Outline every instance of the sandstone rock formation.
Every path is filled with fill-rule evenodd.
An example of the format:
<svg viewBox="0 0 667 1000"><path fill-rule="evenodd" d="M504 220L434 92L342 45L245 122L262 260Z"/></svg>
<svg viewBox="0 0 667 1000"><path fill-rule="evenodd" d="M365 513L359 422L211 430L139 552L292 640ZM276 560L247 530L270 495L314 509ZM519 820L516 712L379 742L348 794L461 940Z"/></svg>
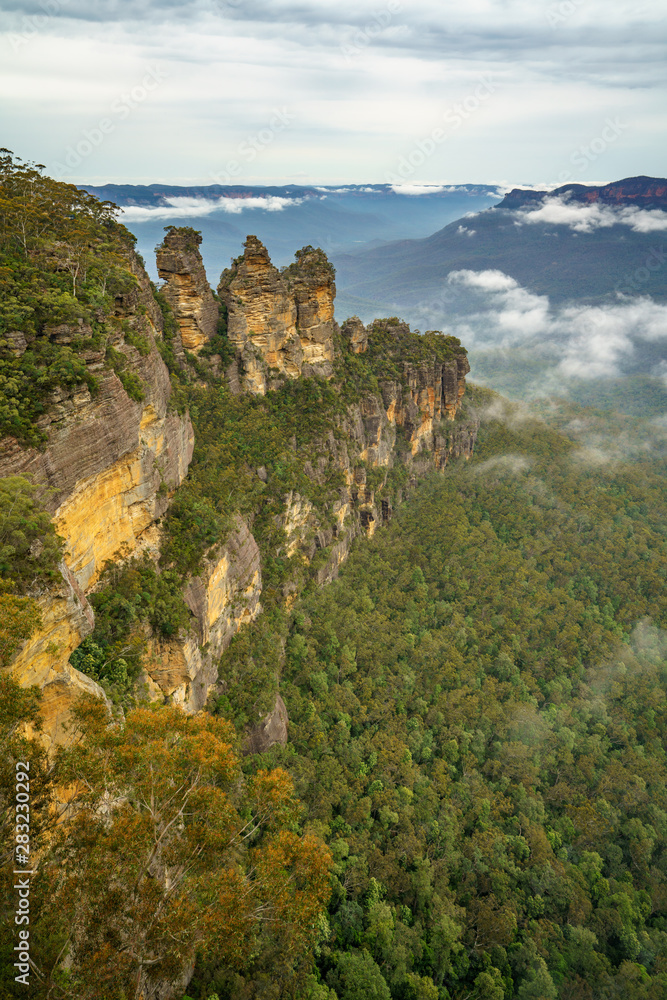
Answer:
<svg viewBox="0 0 667 1000"><path fill-rule="evenodd" d="M162 332L162 317L144 270L134 262L135 287L116 298L114 315L107 320L107 345L123 362L117 375L99 347L80 354L100 384L94 397L86 388L53 392L41 423L49 438L46 450L26 449L11 439L0 441L0 475L25 474L52 488L51 514L66 543L63 587L40 597L44 626L17 655L12 667L22 683L38 683L44 689L48 734L60 740L69 706L81 690L103 691L68 665L69 655L94 625L85 594L97 583L105 562L146 549L156 555L160 543L156 523L168 507L169 497L186 476L194 445L189 418L170 410L170 380L155 345ZM377 382L334 416L329 431L303 458L303 474L321 487L332 481L340 483L324 506L292 489L274 523L286 533L277 557L291 559L296 571L286 584L285 597L292 601L313 559L319 559L310 572L321 585L335 577L357 535L370 534L389 519L404 490L389 485L392 466L407 463L413 477L431 467L443 468L451 457L470 456L477 432L476 418L460 419L468 362L454 340L423 341L398 321L378 321L367 328L354 316L342 326L343 350L364 355ZM337 328L333 319L334 273L323 252L306 246L282 273L272 266L264 245L250 235L244 253L222 277L219 292L228 309L228 337L236 349L237 390L261 395L290 377L332 377ZM205 559L201 575L189 579L183 595L192 614L192 627L174 640L150 638L143 682L150 697L177 703L189 711L200 711L217 679L218 660L236 632L259 615L262 585L259 550L247 524L238 516L224 544ZM171 230L158 252L158 264L187 349L199 351L215 331L218 310L205 278L196 233ZM251 743L259 747L287 732L279 702L253 732ZM56 343L92 336L92 330L60 325L46 331ZM143 399L130 398L122 382L123 368L141 384ZM268 463L255 469L264 484L272 475ZM25 351L25 337L11 337L12 351Z"/></svg>
<svg viewBox="0 0 667 1000"><path fill-rule="evenodd" d="M243 256L222 274L218 292L227 309L227 336L237 351L244 389L254 394L262 395L269 389L277 386L286 378L296 379L303 374L327 378L333 373L333 301L335 294L332 269L322 252L307 247L297 255L297 261L282 274L272 265L266 247L254 236L248 236Z"/></svg>
<svg viewBox="0 0 667 1000"><path fill-rule="evenodd" d="M333 346L335 286L334 281L335 272L322 250L307 247L296 253L296 262L285 269L284 274L294 295L296 306L296 325L303 352L302 375L330 378L333 373L334 350Z"/></svg>
<svg viewBox="0 0 667 1000"><path fill-rule="evenodd" d="M103 690L96 682L72 668L68 661L71 653L93 628L93 613L75 580L63 563L61 583L39 597L38 602L42 618L42 626L27 642L12 661L10 671L22 686L38 686L42 692L43 737L48 745L62 742L66 737L66 727L71 706L82 693L89 693L106 700Z"/></svg>
<svg viewBox="0 0 667 1000"><path fill-rule="evenodd" d="M159 277L166 283L162 290L173 311L178 324L183 348L196 354L216 335L218 320L218 307L208 282L199 248L202 238L199 233L187 228L179 230L172 229L166 234L162 244L157 248L156 259Z"/></svg>
<svg viewBox="0 0 667 1000"><path fill-rule="evenodd" d="M264 753L274 744L287 744L289 719L286 706L281 696L277 693L274 708L257 725L251 728L246 737L245 752L250 753Z"/></svg>
<svg viewBox="0 0 667 1000"><path fill-rule="evenodd" d="M348 344L350 351L354 354L360 354L366 352L368 345L368 332L361 320L356 315L346 320L340 331Z"/></svg>
<svg viewBox="0 0 667 1000"><path fill-rule="evenodd" d="M188 711L199 711L205 704L210 690L217 680L217 661L235 634L242 626L255 619L261 611L260 599L262 587L259 549L245 522L237 516L230 534L218 550L205 559L201 575L191 578L183 594L194 618L196 632L168 641L152 640L144 679L152 696L178 704Z"/></svg>

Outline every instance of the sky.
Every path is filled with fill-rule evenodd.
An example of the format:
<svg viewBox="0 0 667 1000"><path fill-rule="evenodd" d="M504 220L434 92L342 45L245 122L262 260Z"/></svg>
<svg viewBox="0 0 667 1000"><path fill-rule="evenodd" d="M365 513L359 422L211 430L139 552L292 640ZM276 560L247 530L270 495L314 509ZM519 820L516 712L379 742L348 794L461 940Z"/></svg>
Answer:
<svg viewBox="0 0 667 1000"><path fill-rule="evenodd" d="M43 163L51 175L77 183L271 184L410 183L473 183L550 186L571 181L599 183L639 174L664 177L664 115L667 66L663 0L467 0L377 0L199 0L193 3L145 0L5 0L0 15L0 143L24 159Z"/></svg>

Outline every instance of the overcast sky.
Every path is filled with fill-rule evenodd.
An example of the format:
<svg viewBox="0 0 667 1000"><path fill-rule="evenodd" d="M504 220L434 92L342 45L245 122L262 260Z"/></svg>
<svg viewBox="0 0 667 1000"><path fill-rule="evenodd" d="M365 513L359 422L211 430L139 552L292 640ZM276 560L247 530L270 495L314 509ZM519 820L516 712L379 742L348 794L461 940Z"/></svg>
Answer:
<svg viewBox="0 0 667 1000"><path fill-rule="evenodd" d="M22 157L44 163L52 174L75 182L272 183L426 182L511 184L607 181L638 174L665 176L665 6L662 0L470 0L465 4L444 0L202 0L192 3L146 0L3 0L0 40L1 143Z"/></svg>

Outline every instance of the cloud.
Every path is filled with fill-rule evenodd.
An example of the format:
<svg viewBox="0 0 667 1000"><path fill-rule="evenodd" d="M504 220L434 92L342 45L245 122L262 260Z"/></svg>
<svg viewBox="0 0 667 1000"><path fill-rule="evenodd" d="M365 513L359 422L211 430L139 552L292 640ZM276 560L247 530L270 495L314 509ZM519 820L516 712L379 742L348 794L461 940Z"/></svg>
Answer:
<svg viewBox="0 0 667 1000"><path fill-rule="evenodd" d="M283 211L285 208L300 204L307 199L303 198L289 198L274 196L262 196L242 198L221 197L213 200L204 198L178 196L180 197L164 197L165 205L154 207L128 206L121 209L123 222L142 222L163 219L182 219L206 216L218 211L228 214L240 214L245 210L259 209L271 212Z"/></svg>
<svg viewBox="0 0 667 1000"><path fill-rule="evenodd" d="M532 463L530 459L523 455L510 453L508 454L491 458L478 464L476 463L470 467L469 474L474 476L485 475L490 472L494 472L499 475L511 475L516 476L530 469Z"/></svg>
<svg viewBox="0 0 667 1000"><path fill-rule="evenodd" d="M456 190L456 186L450 186L430 184L391 184L391 190L400 195L415 196L440 193L446 191L452 191Z"/></svg>
<svg viewBox="0 0 667 1000"><path fill-rule="evenodd" d="M619 208L597 202L586 204L570 201L561 196L545 198L539 207L518 212L518 223L566 225L576 232L589 233L600 228L607 228L616 225L625 225L636 232L645 233L661 231L667 231L667 212L630 207Z"/></svg>
<svg viewBox="0 0 667 1000"><path fill-rule="evenodd" d="M475 235L476 230L472 229L469 229L463 225L459 225L457 229L457 234L471 236Z"/></svg>
<svg viewBox="0 0 667 1000"><path fill-rule="evenodd" d="M512 277L497 269L483 271L461 270L450 272L441 301L423 305L415 320L459 337L474 353L513 349L521 353L522 363L535 363L536 376L531 391L532 396L563 395L569 379L589 380L617 377L630 371L642 370L642 357L654 357L643 369L647 375L652 367L657 377L665 377L667 363L656 369L655 356L663 346L667 349L667 305L658 303L647 297L630 299L622 297L608 304L592 306L584 305L553 306L548 297L529 292Z"/></svg>
<svg viewBox="0 0 667 1000"><path fill-rule="evenodd" d="M479 412L480 419L484 422L491 421L497 421L503 423L508 429L515 431L523 428L527 424L543 423L542 418L529 406L521 402L510 401L501 395L494 399Z"/></svg>
<svg viewBox="0 0 667 1000"><path fill-rule="evenodd" d="M562 25L550 26L545 6L522 0L473 0L465 6L431 0L412 0L395 10L368 0L197 0L189 5L170 0L5 0L1 92L7 103L5 130L18 154L47 164L62 157L63 146L80 142L83 131L93 129L120 92L132 89L157 59L168 80L70 179L83 183L145 181L200 182L232 157L249 132L265 128L274 104L288 106L297 116L288 133L244 168L243 179L255 183L302 179L307 183L343 185L386 178L400 157L426 142L446 110L462 106L461 126L410 178L418 185L455 179L461 182L537 181L571 165L569 157L580 141L590 141L609 109L621 109L638 127L605 153L603 172L605 179L661 170L662 83L666 49L658 25L663 14L658 0L644 0L629 16L625 6L585 0ZM495 81L492 99L469 121L463 104L473 96L483 73ZM352 45L358 54L346 60L344 46Z"/></svg>
<svg viewBox="0 0 667 1000"><path fill-rule="evenodd" d="M496 339L506 345L540 334L549 322L549 301L547 297L534 295L521 287L515 279L501 271L493 269L477 272L465 269L449 273L447 281L449 285L472 289L490 295L493 311L490 328L495 331Z"/></svg>
<svg viewBox="0 0 667 1000"><path fill-rule="evenodd" d="M497 269L489 269L482 271L474 271L466 269L449 272L447 280L449 284L457 284L472 288L476 288L491 292L512 290L519 287L518 282L512 277Z"/></svg>

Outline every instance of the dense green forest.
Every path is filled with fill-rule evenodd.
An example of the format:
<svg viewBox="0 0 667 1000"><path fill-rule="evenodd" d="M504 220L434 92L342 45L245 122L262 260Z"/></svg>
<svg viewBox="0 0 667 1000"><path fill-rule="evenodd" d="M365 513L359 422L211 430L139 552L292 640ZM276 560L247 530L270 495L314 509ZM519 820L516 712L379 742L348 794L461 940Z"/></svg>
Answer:
<svg viewBox="0 0 667 1000"><path fill-rule="evenodd" d="M293 611L282 691L291 715L290 743L245 767L279 763L292 774L303 808L302 822L329 842L335 861L332 896L309 995L313 998L499 998L661 998L667 993L667 808L665 616L665 461L644 453L641 461L588 466L579 447L541 421L497 402L482 430L476 458L424 483L387 530L359 544L337 582L306 597ZM188 993L192 998L257 996L259 978L234 978L201 960ZM281 995L276 983L260 995Z"/></svg>

